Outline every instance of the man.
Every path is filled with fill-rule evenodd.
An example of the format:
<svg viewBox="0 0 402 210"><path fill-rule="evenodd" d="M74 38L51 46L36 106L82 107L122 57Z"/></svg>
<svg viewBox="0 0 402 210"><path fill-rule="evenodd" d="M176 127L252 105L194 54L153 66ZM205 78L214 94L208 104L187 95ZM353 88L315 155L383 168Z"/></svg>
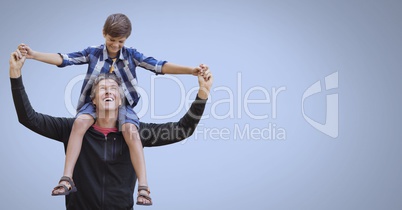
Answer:
<svg viewBox="0 0 402 210"><path fill-rule="evenodd" d="M120 96L115 90L117 82L109 78L105 78L94 87L93 101L96 105L97 114L103 115L85 134L80 156L75 167L73 178L79 191L66 196L66 208L70 210L77 209L132 209L134 203L133 198L136 176L131 163L128 149L121 132L112 131L116 124L118 106L120 102ZM26 58L17 50L10 55L10 78L14 102L19 122L36 133L63 143L65 148L67 148L69 135L75 118L68 118L54 117L35 112L31 106L22 81L21 70ZM178 142L192 135L203 113L213 80L211 72L205 72L207 80L203 76L198 77L200 88L196 98L188 111L178 122L161 124L141 123L139 131L143 146L149 147L154 146L160 146ZM75 187L71 179L71 188Z"/></svg>

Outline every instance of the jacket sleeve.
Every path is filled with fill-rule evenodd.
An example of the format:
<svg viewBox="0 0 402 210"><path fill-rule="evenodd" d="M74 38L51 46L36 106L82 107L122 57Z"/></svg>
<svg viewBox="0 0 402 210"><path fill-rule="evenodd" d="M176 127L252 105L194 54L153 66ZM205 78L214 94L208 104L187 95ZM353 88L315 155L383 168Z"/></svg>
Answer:
<svg viewBox="0 0 402 210"><path fill-rule="evenodd" d="M59 141L63 142L67 142L74 120L73 118L66 118L54 117L39 113L34 110L31 105L28 97L25 91L21 75L21 77L17 78L10 78L13 99L19 122L23 125L28 128L34 132L46 137Z"/></svg>
<svg viewBox="0 0 402 210"><path fill-rule="evenodd" d="M200 99L197 95L195 100L192 104L190 108L184 116L177 122L170 122L161 124L149 123L140 123L139 133L144 147L161 146L179 142L191 136L199 122L203 114L207 100Z"/></svg>

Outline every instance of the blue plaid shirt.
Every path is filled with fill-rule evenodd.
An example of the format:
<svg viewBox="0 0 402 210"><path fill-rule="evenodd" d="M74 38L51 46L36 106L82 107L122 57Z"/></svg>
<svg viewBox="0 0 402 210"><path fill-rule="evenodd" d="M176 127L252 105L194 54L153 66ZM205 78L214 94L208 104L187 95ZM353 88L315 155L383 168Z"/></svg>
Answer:
<svg viewBox="0 0 402 210"><path fill-rule="evenodd" d="M153 57L148 57L137 51L136 49L124 47L120 51L120 53L114 65L114 72L123 82L122 87L127 101L132 108L139 102L139 96L136 90L137 81L136 72L136 67L139 66L155 73L156 74L162 74L162 66L167 62L154 59ZM88 67L87 73L82 86L81 93L77 107L77 111L86 103L91 102L90 95L93 82L96 77L101 73L105 73L109 72L110 68L113 64L113 60L108 57L107 49L105 45L99 45L101 46L89 47L82 51L65 54L58 53L63 57L63 63L58 67L63 67L71 65L76 65L89 64Z"/></svg>

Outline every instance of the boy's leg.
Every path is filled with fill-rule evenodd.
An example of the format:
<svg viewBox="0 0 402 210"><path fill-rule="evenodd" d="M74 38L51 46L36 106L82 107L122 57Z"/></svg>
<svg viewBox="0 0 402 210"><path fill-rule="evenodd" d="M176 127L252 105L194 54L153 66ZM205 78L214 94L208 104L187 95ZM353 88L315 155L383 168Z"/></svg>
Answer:
<svg viewBox="0 0 402 210"><path fill-rule="evenodd" d="M129 148L130 156L130 158L132 163L138 179L138 186L148 186L147 178L146 173L145 160L144 155L143 148L138 131L137 126L131 123L126 123L122 125L122 132L125 140ZM142 197L138 197L137 202L140 203L146 204L150 204L150 201ZM149 192L146 190L141 190L137 193L142 194L144 194L148 196L149 196Z"/></svg>
<svg viewBox="0 0 402 210"><path fill-rule="evenodd" d="M83 137L85 133L90 127L94 122L94 117L88 114L81 114L75 119L70 135L67 148L63 176L66 176L72 178L75 165L80 153L82 145ZM65 192L65 188L60 187L53 189L52 194L55 195L60 194ZM63 184L69 188L71 187L70 183L66 181L62 181L58 184Z"/></svg>

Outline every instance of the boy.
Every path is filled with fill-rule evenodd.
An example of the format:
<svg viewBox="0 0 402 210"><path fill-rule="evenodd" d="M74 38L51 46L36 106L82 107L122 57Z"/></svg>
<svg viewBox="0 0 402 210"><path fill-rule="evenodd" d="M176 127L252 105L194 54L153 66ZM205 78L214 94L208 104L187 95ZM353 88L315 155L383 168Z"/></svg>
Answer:
<svg viewBox="0 0 402 210"><path fill-rule="evenodd" d="M81 148L83 136L87 130L95 122L95 110L90 98L90 92L94 78L101 73L109 72L113 73L123 81L122 86L126 100L119 110L119 129L121 129L125 140L129 148L131 161L138 178L138 188L137 205L152 205L146 175L145 162L142 145L138 132L139 120L133 109L138 102L139 97L135 89L137 81L135 69L139 66L158 74L170 73L171 74L191 74L197 76L209 67L202 65L194 68L177 65L145 56L133 48L128 48L123 45L131 33L131 23L127 16L123 14L117 13L109 16L106 20L103 29L103 35L106 43L96 47L88 47L82 51L65 54L47 53L37 52L31 49L28 45L20 44L17 48L28 58L63 67L70 65L75 65L88 64L88 70L82 87L77 110L77 116L72 128L66 153L64 172L59 184L52 190L52 195L66 195L77 190L74 185L72 179L74 167L79 155ZM107 98L103 99L113 101L113 98Z"/></svg>

